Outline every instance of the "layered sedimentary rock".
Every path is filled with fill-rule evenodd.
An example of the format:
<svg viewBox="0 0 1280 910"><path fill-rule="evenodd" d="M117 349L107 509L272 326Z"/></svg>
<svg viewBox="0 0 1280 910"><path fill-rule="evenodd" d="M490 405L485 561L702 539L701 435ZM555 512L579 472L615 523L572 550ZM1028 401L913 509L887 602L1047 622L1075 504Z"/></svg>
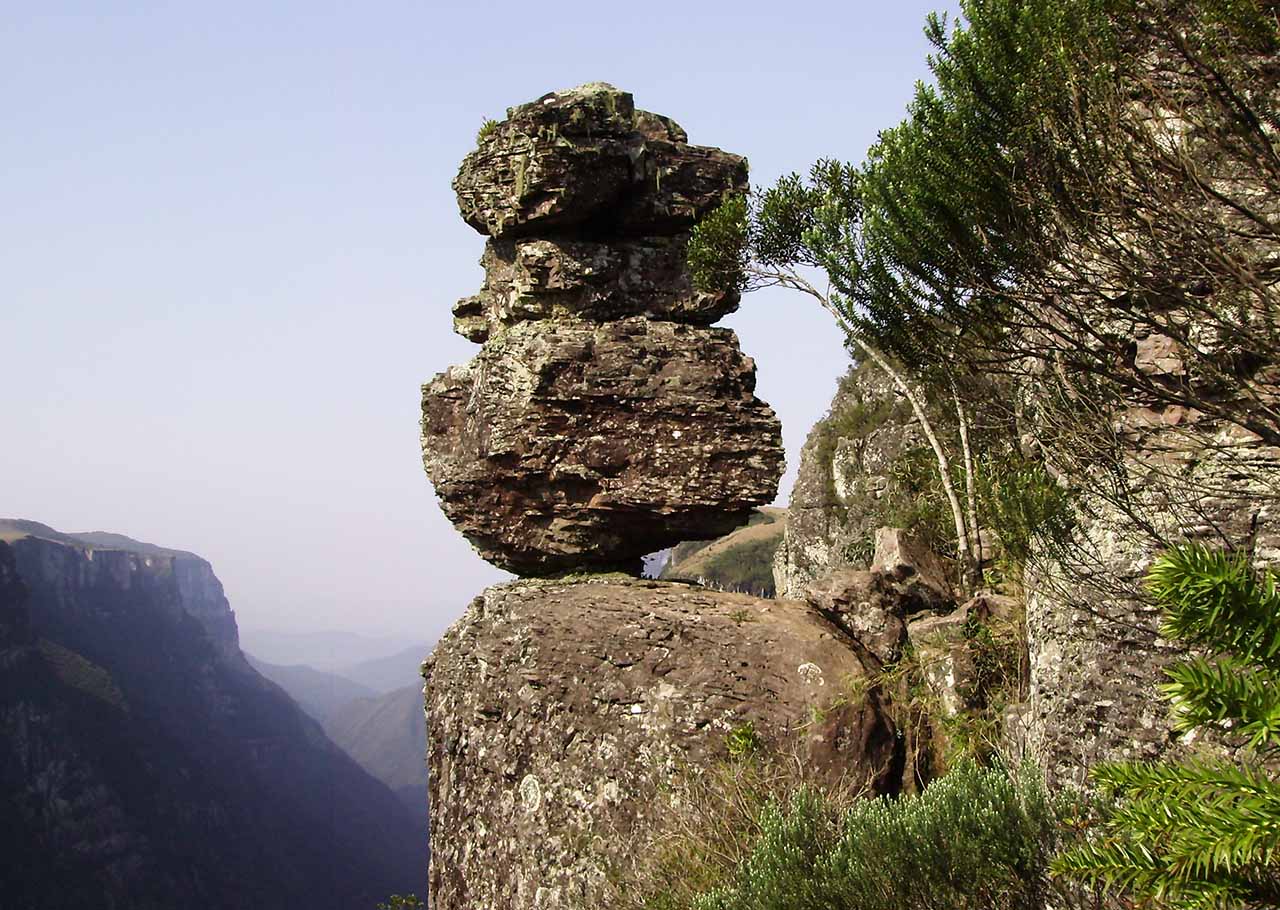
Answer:
<svg viewBox="0 0 1280 910"><path fill-rule="evenodd" d="M736 294L697 291L685 263L689 231L703 214L746 186L746 162L740 156L688 144L683 130L666 118L635 109L630 94L595 82L511 109L505 121L487 127L453 183L463 218L490 238L481 262L487 274L480 293L454 306L455 330L484 347L476 358L435 378L423 388L423 460L445 512L487 560L523 575L547 575L582 568L638 568L640 556L685 539L716 537L747 521L753 508L772 501L783 466L780 427L771 409L754 396L754 363L742 354L733 332L708 326L738 305Z"/></svg>
<svg viewBox="0 0 1280 910"><path fill-rule="evenodd" d="M777 481L779 452L760 443L776 439L777 423L772 411L754 396L754 363L740 353L732 332L633 318L613 323L525 323L491 340L472 362L441 375L425 388L423 428L429 467L446 514L484 555L523 574L587 567L628 567L639 557L679 540L725 533L743 523Z"/></svg>
<svg viewBox="0 0 1280 910"><path fill-rule="evenodd" d="M1030 659L1030 702L1017 718L1019 738L1055 779L1082 782L1087 768L1100 761L1169 758L1205 747L1203 731L1184 738L1171 733L1168 704L1156 696L1170 662L1186 658L1186 648L1159 635L1161 610L1140 593L1143 579L1155 558L1171 543L1190 538L1248 554L1256 566L1280 566L1280 451L1242 428L1175 406L1149 406L1135 401L1114 417L1113 429L1125 450L1114 471L1104 478L1074 473L1085 490L1079 503L1080 527L1069 551L1043 554L1033 560L1027 575L1026 628ZM1167 354L1147 367L1173 373L1178 364ZM1062 455L1043 445L1041 453L1053 467Z"/></svg>
<svg viewBox="0 0 1280 910"><path fill-rule="evenodd" d="M598 906L608 877L673 820L663 794L684 774L696 775L727 756L731 739L764 750L799 751L804 766L852 784L867 783L871 792L892 791L902 771L902 741L874 694L848 699L865 672L853 646L837 626L803 603L767 600L670 583L631 581L568 584L528 581L488 589L443 638L426 665L432 822L431 898L437 910L472 908L567 910Z"/></svg>
<svg viewBox="0 0 1280 910"><path fill-rule="evenodd" d="M573 89L549 94L533 102L509 109L507 119L482 131L477 149L467 156L453 185L464 220L479 231L492 236L529 236L573 229L599 237L673 235L692 226L698 217L720 203L726 190L745 190L748 168L744 158L713 148L688 145L686 132L668 118L636 109L631 95L604 83L590 83Z"/></svg>

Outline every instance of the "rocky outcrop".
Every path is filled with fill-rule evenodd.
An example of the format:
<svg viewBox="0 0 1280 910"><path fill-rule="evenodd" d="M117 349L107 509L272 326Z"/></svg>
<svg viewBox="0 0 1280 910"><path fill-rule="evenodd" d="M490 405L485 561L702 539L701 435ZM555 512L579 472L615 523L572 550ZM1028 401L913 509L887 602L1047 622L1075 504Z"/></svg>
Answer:
<svg viewBox="0 0 1280 910"><path fill-rule="evenodd" d="M675 778L726 758L731 736L762 749L800 750L802 760L837 778L843 775L866 781L874 793L892 789L901 771L901 749L894 728L874 698L847 699L865 672L847 637L833 624L804 604L713 592L682 584L620 580L594 583L519 582L486 590L441 641L426 665L432 819L431 897L437 910L595 907L612 867L665 822L658 797Z"/></svg>
<svg viewBox="0 0 1280 910"><path fill-rule="evenodd" d="M1177 407L1150 408L1136 405L1117 416L1115 427L1125 447L1117 470L1102 478L1072 472L1081 489L1079 531L1069 550L1042 553L1028 566L1026 625L1030 659L1030 699L1019 720L1018 737L1055 779L1081 782L1088 767L1099 761L1153 759L1185 751L1197 737L1180 738L1171 733L1168 705L1156 695L1170 661L1184 657L1186 651L1159 636L1160 608L1142 596L1142 580L1154 559L1168 545L1188 538L1247 552L1258 566L1280 566L1280 452L1240 428L1198 418ZM1054 451L1043 452L1053 464Z"/></svg>
<svg viewBox="0 0 1280 910"><path fill-rule="evenodd" d="M524 323L490 340L470 364L449 370L424 388L423 429L431 473L444 511L489 560L525 575L579 568L634 568L640 557L683 539L716 536L746 522L754 509L773 495L781 465L774 412L753 396L755 364L741 355L731 331L634 318L608 323Z"/></svg>
<svg viewBox="0 0 1280 910"><path fill-rule="evenodd" d="M801 453L797 477L789 500L785 538L776 553L773 570L778 597L801 598L808 586L829 572L841 568L868 569L875 548L874 531L891 518L886 509L895 496L891 474L895 462L924 443L909 410L886 376L871 364L856 365L841 381L827 415L809 433Z"/></svg>
<svg viewBox="0 0 1280 910"><path fill-rule="evenodd" d="M770 408L754 396L754 362L742 355L732 331L707 327L738 304L735 295L696 291L684 261L688 234L698 218L746 185L746 160L719 150L688 145L684 132L669 119L635 109L630 95L597 82L514 108L503 122L487 126L453 182L463 218L490 238L481 262L487 273L482 291L455 306L455 329L485 346L474 360L438 376L423 388L423 460L445 512L486 559L521 575L547 575L582 569L638 569L641 556L687 539L704 539L728 532L773 498L783 461L779 424Z"/></svg>
<svg viewBox="0 0 1280 910"><path fill-rule="evenodd" d="M810 584L805 590L804 599L817 610L834 620L859 646L874 655L876 668L897 663L908 641L908 619L950 611L956 607L952 589L938 556L903 529L881 527L875 533L876 547L869 570L835 569Z"/></svg>
<svg viewBox="0 0 1280 910"><path fill-rule="evenodd" d="M636 109L631 94L599 82L543 96L535 101L508 110L506 119L482 131L477 149L467 156L453 185L464 220L481 233L496 237L545 235L573 230L595 236L669 236L692 227L697 218L721 202L726 190L744 191L747 184L746 159L716 149L688 145L686 132L668 118Z"/></svg>

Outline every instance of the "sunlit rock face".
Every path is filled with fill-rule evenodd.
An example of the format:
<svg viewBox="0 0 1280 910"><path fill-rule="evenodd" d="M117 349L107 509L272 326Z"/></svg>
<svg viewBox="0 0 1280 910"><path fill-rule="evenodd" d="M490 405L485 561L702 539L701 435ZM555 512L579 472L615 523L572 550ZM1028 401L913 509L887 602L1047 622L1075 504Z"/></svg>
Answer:
<svg viewBox="0 0 1280 910"><path fill-rule="evenodd" d="M733 731L749 730L762 753L792 755L819 781L865 787L870 794L893 792L902 768L903 739L873 686L860 685L867 671L839 627L805 603L761 599L671 583L620 579L606 582L520 581L487 589L443 637L425 666L431 799L431 900L436 910L572 910L608 906L607 885L641 849L678 827L670 794L673 783L729 760Z"/></svg>
<svg viewBox="0 0 1280 910"><path fill-rule="evenodd" d="M522 575L547 575L578 569L638 569L641 556L685 540L720 536L747 520L755 507L772 502L784 466L780 427L773 410L754 396L755 368L731 331L709 326L738 305L737 295L695 290L685 261L689 233L700 217L747 184L746 159L719 150L688 145L684 130L665 117L636 110L630 94L596 82L511 109L506 120L485 129L454 182L462 217L489 238L481 262L487 274L480 292L454 305L454 330L484 346L472 362L439 375L423 388L423 460L446 514L487 560Z"/></svg>
<svg viewBox="0 0 1280 910"><path fill-rule="evenodd" d="M726 191L742 191L747 187L747 160L718 149L688 145L686 132L668 118L635 109L632 96L604 83L592 83L552 94L508 110L507 119L483 132L476 149L465 158L453 185L464 220L479 231L496 238L576 233L593 237L670 236L691 228L699 217L720 204Z"/></svg>

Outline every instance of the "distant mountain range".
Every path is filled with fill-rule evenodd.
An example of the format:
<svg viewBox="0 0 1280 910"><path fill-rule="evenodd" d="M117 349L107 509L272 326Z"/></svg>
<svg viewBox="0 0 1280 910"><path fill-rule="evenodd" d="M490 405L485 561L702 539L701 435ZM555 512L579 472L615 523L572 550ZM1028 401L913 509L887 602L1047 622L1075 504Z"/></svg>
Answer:
<svg viewBox="0 0 1280 910"><path fill-rule="evenodd" d="M412 646L420 648L422 655L429 649L425 639L420 642L389 635L370 635L342 630L294 630L253 626L245 626L240 629L241 640L246 651L267 662L279 665L304 665L329 672L379 659Z"/></svg>
<svg viewBox="0 0 1280 910"><path fill-rule="evenodd" d="M64 534L33 522L0 519L0 902L6 910L78 910L84 908L223 910L300 907L310 910L369 910L393 892L424 891L426 869L425 819L344 753L284 691L253 668L240 650L234 616L208 563L191 554L102 533Z"/></svg>
<svg viewBox="0 0 1280 910"><path fill-rule="evenodd" d="M375 698L357 699L333 711L325 720L324 726L329 737L373 775L392 789L412 811L425 814L427 805L426 731L422 686L418 684L402 688Z"/></svg>
<svg viewBox="0 0 1280 910"><path fill-rule="evenodd" d="M306 665L279 665L261 661L252 655L245 655L253 668L286 691L309 716L322 722L335 710L357 700L377 696L377 691L338 674L325 672Z"/></svg>

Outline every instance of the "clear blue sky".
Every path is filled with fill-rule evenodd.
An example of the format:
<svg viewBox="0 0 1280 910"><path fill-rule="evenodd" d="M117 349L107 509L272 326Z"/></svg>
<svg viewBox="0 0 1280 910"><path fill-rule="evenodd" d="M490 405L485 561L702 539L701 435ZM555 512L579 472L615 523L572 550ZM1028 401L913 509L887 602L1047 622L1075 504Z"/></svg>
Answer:
<svg viewBox="0 0 1280 910"><path fill-rule="evenodd" d="M38 519L63 530L109 530L197 552L213 561L244 626L367 630L421 640L443 629L482 586L503 576L477 558L441 514L419 463L418 385L476 349L450 332L450 305L479 286L482 239L459 219L449 183L483 119L551 90L602 79L633 93L638 106L672 116L699 142L746 154L758 185L824 156L859 160L878 131L900 120L915 81L926 76L923 18L942 3L683 2L613 3L7 3L0 19L0 108L6 113L0 172L0 363L8 379L0 416L0 515ZM783 419L791 475L805 432L824 411L846 360L828 317L804 300L774 291L753 296L728 321L759 366L759 391Z"/></svg>

